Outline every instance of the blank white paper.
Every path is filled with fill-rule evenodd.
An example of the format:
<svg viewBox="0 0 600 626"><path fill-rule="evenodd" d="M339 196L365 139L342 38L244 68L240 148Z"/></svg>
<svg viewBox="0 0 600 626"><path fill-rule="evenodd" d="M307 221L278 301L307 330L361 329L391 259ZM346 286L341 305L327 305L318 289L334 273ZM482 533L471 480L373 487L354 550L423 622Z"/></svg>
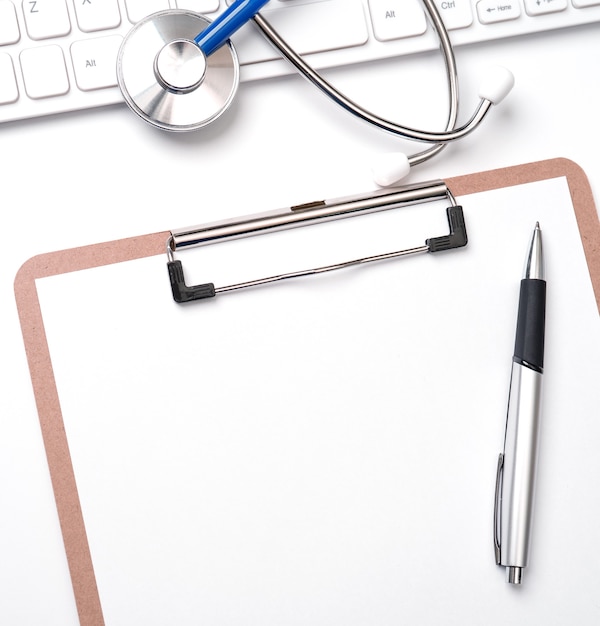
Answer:
<svg viewBox="0 0 600 626"><path fill-rule="evenodd" d="M37 280L37 285L106 625L308 626L518 624L597 624L599 620L600 419L600 321L566 182L560 178L461 197L470 242L466 248L436 255L422 254L218 296L213 300L182 306L172 302L165 255ZM543 232L548 290L541 449L531 562L521 588L510 587L494 561L492 522L496 461L502 446L520 281L529 239L538 219ZM214 281L216 285L424 244L424 238L446 234L445 204L438 202L180 253L189 283Z"/></svg>

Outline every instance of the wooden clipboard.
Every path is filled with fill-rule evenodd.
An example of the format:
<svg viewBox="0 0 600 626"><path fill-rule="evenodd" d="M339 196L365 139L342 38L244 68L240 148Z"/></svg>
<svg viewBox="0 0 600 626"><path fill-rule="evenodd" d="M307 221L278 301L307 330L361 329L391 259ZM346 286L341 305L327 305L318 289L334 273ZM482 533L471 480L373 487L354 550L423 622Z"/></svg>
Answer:
<svg viewBox="0 0 600 626"><path fill-rule="evenodd" d="M77 485L61 411L61 403L53 372L53 363L45 333L43 317L35 281L47 277L165 254L165 244L170 232L165 231L136 237L35 256L23 265L15 280L15 293L42 433L80 621L83 626L99 626L105 623L94 571ZM555 159L546 161L452 178L445 181L455 197L560 177L566 177L598 306L600 309L600 226L592 195L585 173L574 163L564 159Z"/></svg>

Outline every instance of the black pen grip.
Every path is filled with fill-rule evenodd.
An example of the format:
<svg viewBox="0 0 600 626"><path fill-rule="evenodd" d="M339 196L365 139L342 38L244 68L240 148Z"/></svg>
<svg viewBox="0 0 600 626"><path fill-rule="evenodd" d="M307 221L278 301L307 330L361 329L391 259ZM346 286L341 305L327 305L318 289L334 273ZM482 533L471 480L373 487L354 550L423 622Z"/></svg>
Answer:
<svg viewBox="0 0 600 626"><path fill-rule="evenodd" d="M520 363L538 371L543 371L545 325L546 281L538 279L522 279L520 286L520 294L514 354L514 360Z"/></svg>

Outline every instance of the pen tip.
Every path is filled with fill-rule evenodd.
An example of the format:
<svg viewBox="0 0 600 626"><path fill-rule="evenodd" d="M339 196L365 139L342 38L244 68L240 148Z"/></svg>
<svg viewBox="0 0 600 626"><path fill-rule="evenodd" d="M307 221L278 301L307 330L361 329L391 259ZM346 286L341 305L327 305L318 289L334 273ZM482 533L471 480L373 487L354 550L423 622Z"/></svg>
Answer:
<svg viewBox="0 0 600 626"><path fill-rule="evenodd" d="M542 246L542 233L538 221L531 237L528 254L525 264L523 278L545 280L544 275L544 266Z"/></svg>

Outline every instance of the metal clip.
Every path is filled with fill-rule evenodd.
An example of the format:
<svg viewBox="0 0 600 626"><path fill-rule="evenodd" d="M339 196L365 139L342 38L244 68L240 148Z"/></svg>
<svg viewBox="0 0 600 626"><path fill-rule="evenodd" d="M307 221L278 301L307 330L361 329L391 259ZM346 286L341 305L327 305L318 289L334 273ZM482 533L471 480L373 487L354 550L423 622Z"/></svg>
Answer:
<svg viewBox="0 0 600 626"><path fill-rule="evenodd" d="M260 216L255 216L172 232L167 244L168 270L174 300L179 303L213 297L217 294L293 278L307 276L422 252L437 252L465 246L468 240L462 207L456 205L454 197L443 182L436 181L420 186L413 186L390 192L377 192L367 195L329 201L322 201L291 207L283 211ZM276 275L216 288L212 282L194 286L186 285L181 262L174 259L174 251L180 248L203 245L305 225L400 207L446 196L452 205L446 210L450 234L427 239L424 245L412 248L342 262L320 267Z"/></svg>
<svg viewBox="0 0 600 626"><path fill-rule="evenodd" d="M501 549L499 536L500 534L501 496L504 458L504 454L500 453L498 460L497 469L494 508L494 543L496 564L501 565Z"/></svg>

